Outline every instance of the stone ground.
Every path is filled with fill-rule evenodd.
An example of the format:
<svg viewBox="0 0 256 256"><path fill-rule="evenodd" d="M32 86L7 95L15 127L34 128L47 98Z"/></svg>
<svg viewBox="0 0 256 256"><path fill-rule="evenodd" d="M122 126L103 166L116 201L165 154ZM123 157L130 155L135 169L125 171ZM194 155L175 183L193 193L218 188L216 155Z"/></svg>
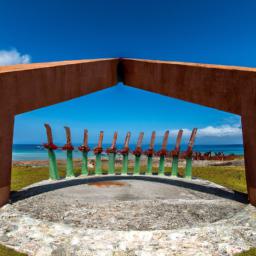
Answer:
<svg viewBox="0 0 256 256"><path fill-rule="evenodd" d="M12 196L12 202L0 209L0 242L17 250L33 255L43 256L52 255L174 255L230 255L256 246L256 209L246 203L243 195L237 194L213 183L197 179L189 181L179 178L160 177L109 176L94 178L77 178L55 182L51 181L44 181L28 187Z"/></svg>

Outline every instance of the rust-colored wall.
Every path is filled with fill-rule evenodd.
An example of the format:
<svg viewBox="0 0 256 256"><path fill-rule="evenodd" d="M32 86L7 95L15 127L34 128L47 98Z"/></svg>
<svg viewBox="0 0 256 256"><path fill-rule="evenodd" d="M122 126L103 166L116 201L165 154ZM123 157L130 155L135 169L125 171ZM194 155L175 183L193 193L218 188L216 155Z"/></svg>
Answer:
<svg viewBox="0 0 256 256"><path fill-rule="evenodd" d="M245 151L246 177L250 202L256 206L256 69L250 68L235 67L174 62L128 59L99 59L95 60L69 61L46 63L26 64L4 67L0 67L0 155L0 206L8 201L10 184L13 127L14 115L67 100L106 88L114 85L119 81L123 81L127 85L210 107L237 114L242 116L243 135Z"/></svg>
<svg viewBox="0 0 256 256"><path fill-rule="evenodd" d="M186 63L143 60L125 59L120 62L123 68L124 83L131 86L149 91L195 103L240 115L242 113L241 106L242 102L241 97L244 91L254 83L256 82L256 70L249 68L230 67L224 66L209 65Z"/></svg>
<svg viewBox="0 0 256 256"><path fill-rule="evenodd" d="M0 69L0 83L1 93L0 98L2 103L9 106L9 110L15 114L19 114L28 111L57 103L77 97L109 87L117 83L116 69L118 60L114 59L105 59L107 60L74 61L55 63L18 65L18 69L15 65L13 69L10 67Z"/></svg>

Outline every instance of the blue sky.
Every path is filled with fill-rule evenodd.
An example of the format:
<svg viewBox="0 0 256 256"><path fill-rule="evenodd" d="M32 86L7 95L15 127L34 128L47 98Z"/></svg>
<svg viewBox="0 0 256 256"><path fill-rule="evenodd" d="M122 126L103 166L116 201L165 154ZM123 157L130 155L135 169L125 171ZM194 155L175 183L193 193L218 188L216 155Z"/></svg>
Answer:
<svg viewBox="0 0 256 256"><path fill-rule="evenodd" d="M20 63L108 57L128 57L218 64L256 67L256 5L256 1L228 0L193 0L172 0L139 1L129 0L103 0L85 1L46 0L42 1L18 0L0 0L1 11L0 20L0 65ZM110 141L114 130L119 130L121 142L126 131L131 129L134 141L141 130L145 131L146 140L153 129L157 131L159 141L165 129L170 129L173 139L177 129L183 128L187 137L193 127L199 127L197 144L242 143L240 123L240 118L234 115L135 89L120 84L115 87L70 101L16 116L15 123L14 143L40 143L45 141L45 132L42 124L47 121L52 125L56 141L60 142L64 141L64 134L63 125L69 125L72 129L74 142L81 142L83 128L89 128L91 140L95 141L100 130L106 131L105 142ZM136 107L135 102L140 102L140 109Z"/></svg>

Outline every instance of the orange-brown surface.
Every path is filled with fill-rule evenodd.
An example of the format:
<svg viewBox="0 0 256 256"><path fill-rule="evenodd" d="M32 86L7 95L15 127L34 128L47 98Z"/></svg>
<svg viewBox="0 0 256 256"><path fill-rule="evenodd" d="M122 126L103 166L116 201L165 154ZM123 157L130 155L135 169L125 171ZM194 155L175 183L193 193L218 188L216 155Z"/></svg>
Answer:
<svg viewBox="0 0 256 256"><path fill-rule="evenodd" d="M120 186L125 186L128 184L124 182L114 181L105 181L103 182L92 182L87 184L89 185L99 187L106 187L115 186L122 187Z"/></svg>
<svg viewBox="0 0 256 256"><path fill-rule="evenodd" d="M242 123L245 154L246 176L250 201L256 206L256 87L256 69L252 68L234 67L188 63L131 59L98 59L96 60L87 60L32 64L26 64L4 67L0 68L0 151L1 155L0 162L0 187L7 191L10 184L11 158L14 116L21 113L68 100L113 86L120 80L127 85L210 107L237 114L242 116ZM8 197L6 192L1 195L0 203L6 202Z"/></svg>

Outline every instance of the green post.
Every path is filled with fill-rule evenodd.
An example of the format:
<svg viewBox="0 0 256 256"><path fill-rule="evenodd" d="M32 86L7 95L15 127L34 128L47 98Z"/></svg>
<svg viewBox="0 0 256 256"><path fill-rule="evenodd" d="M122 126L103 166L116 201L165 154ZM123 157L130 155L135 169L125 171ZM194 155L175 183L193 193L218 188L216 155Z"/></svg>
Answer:
<svg viewBox="0 0 256 256"><path fill-rule="evenodd" d="M88 152L84 151L82 151L82 169L81 174L83 175L87 175L89 174L88 169Z"/></svg>
<svg viewBox="0 0 256 256"><path fill-rule="evenodd" d="M137 175L140 174L140 161L142 152L142 148L141 147L144 134L144 132L140 132L136 147L134 151L133 152L133 153L135 157L135 161L133 174Z"/></svg>
<svg viewBox="0 0 256 256"><path fill-rule="evenodd" d="M153 160L152 156L148 156L147 167L147 174L152 174L152 161L153 163L152 159Z"/></svg>
<svg viewBox="0 0 256 256"><path fill-rule="evenodd" d="M176 177L178 176L178 156L173 156L172 167L172 169L171 176Z"/></svg>
<svg viewBox="0 0 256 256"><path fill-rule="evenodd" d="M135 160L134 171L135 176L136 175L140 174L140 156L135 156Z"/></svg>
<svg viewBox="0 0 256 256"><path fill-rule="evenodd" d="M102 130L100 133L97 147L93 148L95 149L93 150L96 157L95 164L95 175L101 175L102 173L102 169L101 154L103 150L102 146L103 136L104 134Z"/></svg>
<svg viewBox="0 0 256 256"><path fill-rule="evenodd" d="M51 128L49 124L46 124L44 125L46 129L48 143L43 146L48 150L49 164L49 178L53 180L55 180L59 179L58 169L57 167L56 156L54 150L58 148L57 146L53 144L53 139L52 132Z"/></svg>
<svg viewBox="0 0 256 256"><path fill-rule="evenodd" d="M75 177L73 167L73 157L72 150L67 150L67 158L66 173L66 177Z"/></svg>
<svg viewBox="0 0 256 256"><path fill-rule="evenodd" d="M101 175L102 174L101 159L101 153L97 153L99 154L96 154L96 158L95 173L97 175Z"/></svg>
<svg viewBox="0 0 256 256"><path fill-rule="evenodd" d="M164 175L165 173L165 165L164 167L165 160L165 156L167 156L167 151L166 149L168 140L169 132L168 130L167 130L164 135L163 141L162 143L162 147L160 151L158 153L159 157L160 155L159 164L158 175Z"/></svg>
<svg viewBox="0 0 256 256"><path fill-rule="evenodd" d="M114 174L115 172L115 160L116 154L114 153L109 153L108 156L109 159L108 164L108 174Z"/></svg>
<svg viewBox="0 0 256 256"><path fill-rule="evenodd" d="M161 155L163 156L160 156L159 164L159 168L158 175L164 175L164 171L165 169L164 164L165 160L165 156Z"/></svg>
<svg viewBox="0 0 256 256"><path fill-rule="evenodd" d="M55 153L54 150L50 149L48 149L49 163L49 178L53 180L57 180L59 179L58 170L57 166Z"/></svg>
<svg viewBox="0 0 256 256"><path fill-rule="evenodd" d="M192 179L192 157L187 157L186 160L185 174L185 178Z"/></svg>
<svg viewBox="0 0 256 256"><path fill-rule="evenodd" d="M123 154L122 170L122 174L127 174L128 172L128 154Z"/></svg>
<svg viewBox="0 0 256 256"><path fill-rule="evenodd" d="M192 155L193 153L192 149L194 144L195 138L197 132L197 128L194 128L192 131L191 136L189 142L188 148L186 152L186 161L185 174L185 178L192 179Z"/></svg>
<svg viewBox="0 0 256 256"><path fill-rule="evenodd" d="M108 174L113 174L111 175L115 174L115 161L117 149L116 148L116 143L118 134L119 133L115 132L113 138L111 147L106 150L106 151L108 154Z"/></svg>
<svg viewBox="0 0 256 256"><path fill-rule="evenodd" d="M83 144L79 147L77 148L81 151L82 155L82 167L81 174L84 175L89 175L88 162L88 153L90 150L90 148L88 146L88 130L86 129L84 129L84 133Z"/></svg>
<svg viewBox="0 0 256 256"><path fill-rule="evenodd" d="M147 162L147 169L146 174L152 174L153 166L153 162L154 146L156 136L156 132L154 131L153 130L151 137L149 148L145 153L147 156L148 157Z"/></svg>

